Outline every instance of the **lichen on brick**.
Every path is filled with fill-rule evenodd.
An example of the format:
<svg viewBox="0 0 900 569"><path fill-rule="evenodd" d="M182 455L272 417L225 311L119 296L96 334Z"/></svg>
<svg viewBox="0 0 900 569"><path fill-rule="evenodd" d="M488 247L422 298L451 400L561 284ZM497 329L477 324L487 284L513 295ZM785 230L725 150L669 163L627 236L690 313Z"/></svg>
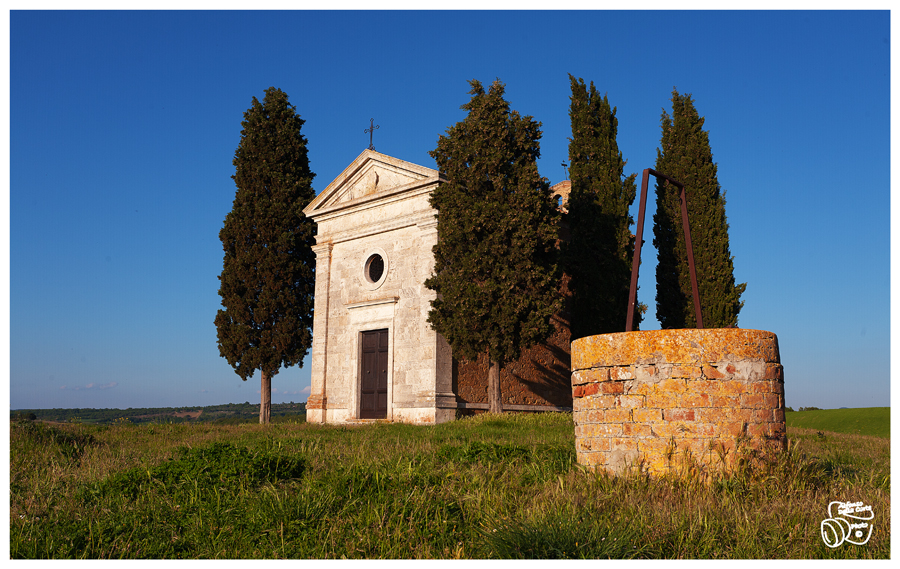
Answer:
<svg viewBox="0 0 900 569"><path fill-rule="evenodd" d="M664 473L673 467L673 452L692 464L721 467L734 457L738 444L761 448L780 448L784 443L783 370L775 334L754 330L728 329L724 330L672 330L610 334L578 339L572 346L574 413L577 440L592 439L586 448L610 450L604 453L577 453L579 463L617 473L628 464L652 473ZM595 391L589 386L602 384Z"/></svg>

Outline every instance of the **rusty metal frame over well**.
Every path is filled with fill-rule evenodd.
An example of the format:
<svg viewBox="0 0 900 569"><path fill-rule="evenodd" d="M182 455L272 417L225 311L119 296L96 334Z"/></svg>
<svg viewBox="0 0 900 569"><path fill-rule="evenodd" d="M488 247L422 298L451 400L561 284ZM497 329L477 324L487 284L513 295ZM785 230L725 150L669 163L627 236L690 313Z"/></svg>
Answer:
<svg viewBox="0 0 900 569"><path fill-rule="evenodd" d="M643 173L637 230L635 242L626 326L625 331L629 332L633 331L633 324L641 249L643 242L643 229L646 206L649 175L653 175L658 179L662 179L680 188L681 213L690 273L697 328L702 330L703 326L702 314L690 233L686 196L686 192L684 184L668 176L651 169L645 169Z"/></svg>

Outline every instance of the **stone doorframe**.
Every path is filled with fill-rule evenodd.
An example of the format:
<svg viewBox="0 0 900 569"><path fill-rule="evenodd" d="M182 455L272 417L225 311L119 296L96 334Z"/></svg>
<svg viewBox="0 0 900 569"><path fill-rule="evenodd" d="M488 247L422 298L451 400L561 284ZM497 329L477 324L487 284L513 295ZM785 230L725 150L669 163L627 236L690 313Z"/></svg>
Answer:
<svg viewBox="0 0 900 569"><path fill-rule="evenodd" d="M349 406L351 418L355 420L360 419L360 402L362 367L362 333L368 331L384 329L388 330L387 404L386 420L393 421L393 360L395 335L394 330L394 318L395 310L399 297L392 296L383 299L371 300L353 303L346 306L350 314L349 328L356 344L351 356L350 369L355 370L350 397Z"/></svg>

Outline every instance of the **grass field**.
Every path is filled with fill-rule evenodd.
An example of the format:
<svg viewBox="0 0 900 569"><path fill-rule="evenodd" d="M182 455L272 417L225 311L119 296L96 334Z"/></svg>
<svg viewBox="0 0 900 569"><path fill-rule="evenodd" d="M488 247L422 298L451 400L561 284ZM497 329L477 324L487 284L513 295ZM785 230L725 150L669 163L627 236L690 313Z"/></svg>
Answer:
<svg viewBox="0 0 900 569"><path fill-rule="evenodd" d="M612 477L587 471L576 464L571 414L481 416L430 427L392 424L350 427L287 423L268 426L201 424L137 425L44 424L25 421L10 425L10 555L14 558L708 558L890 558L890 480L889 439L788 428L790 447L775 463L751 465L707 483L689 475L668 478ZM819 527L832 500L862 501L875 511L874 532L866 545L844 544L832 550L824 545Z"/></svg>
<svg viewBox="0 0 900 569"><path fill-rule="evenodd" d="M788 427L794 427L850 434L855 434L890 438L890 407L875 407L873 408L833 409L802 411L786 413L786 423Z"/></svg>

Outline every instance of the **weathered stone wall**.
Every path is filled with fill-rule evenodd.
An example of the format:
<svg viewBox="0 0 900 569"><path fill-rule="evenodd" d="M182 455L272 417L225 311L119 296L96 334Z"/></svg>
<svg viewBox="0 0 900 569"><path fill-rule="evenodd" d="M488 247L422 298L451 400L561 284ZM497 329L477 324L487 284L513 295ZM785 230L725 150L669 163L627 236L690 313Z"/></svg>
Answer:
<svg viewBox="0 0 900 569"><path fill-rule="evenodd" d="M582 338L572 343L572 387L577 459L578 463L619 473L633 467L655 474L665 473L687 461L704 468L717 469L729 465L739 451L739 445L758 450L782 449L785 443L784 398L784 379L777 339L771 332L737 329L690 330L686 329L617 333Z"/></svg>

